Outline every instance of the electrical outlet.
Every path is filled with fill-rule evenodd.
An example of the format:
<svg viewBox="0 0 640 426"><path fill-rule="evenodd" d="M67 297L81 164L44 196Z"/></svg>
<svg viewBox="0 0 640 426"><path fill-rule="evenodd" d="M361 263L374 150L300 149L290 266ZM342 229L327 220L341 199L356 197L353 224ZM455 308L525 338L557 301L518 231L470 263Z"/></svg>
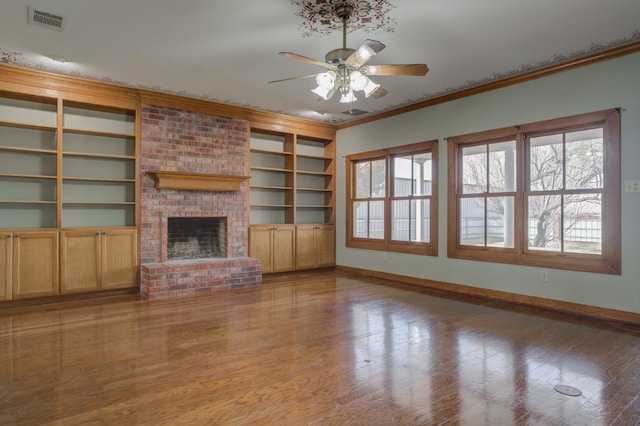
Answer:
<svg viewBox="0 0 640 426"><path fill-rule="evenodd" d="M640 180L628 180L624 182L624 192L627 193L635 193L640 192Z"/></svg>
<svg viewBox="0 0 640 426"><path fill-rule="evenodd" d="M540 273L540 281L543 282L549 282L549 275L547 270L541 270Z"/></svg>
<svg viewBox="0 0 640 426"><path fill-rule="evenodd" d="M387 253L383 253L383 261L386 262L388 261L388 257Z"/></svg>

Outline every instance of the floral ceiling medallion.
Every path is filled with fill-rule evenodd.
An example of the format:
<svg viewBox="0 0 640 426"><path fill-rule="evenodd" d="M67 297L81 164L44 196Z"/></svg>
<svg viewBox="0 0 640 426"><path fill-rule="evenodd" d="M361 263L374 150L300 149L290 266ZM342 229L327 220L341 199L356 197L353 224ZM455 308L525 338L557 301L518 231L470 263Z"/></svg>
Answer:
<svg viewBox="0 0 640 426"><path fill-rule="evenodd" d="M341 5L348 4L353 8L349 23L349 31L360 30L370 33L395 32L396 21L388 15L392 8L397 7L387 0L354 0L350 1L340 0L291 0L291 3L300 7L300 11L296 15L304 19L299 27L303 37L309 37L315 34L323 36L336 31L342 31L343 27L342 19L336 15L335 8Z"/></svg>

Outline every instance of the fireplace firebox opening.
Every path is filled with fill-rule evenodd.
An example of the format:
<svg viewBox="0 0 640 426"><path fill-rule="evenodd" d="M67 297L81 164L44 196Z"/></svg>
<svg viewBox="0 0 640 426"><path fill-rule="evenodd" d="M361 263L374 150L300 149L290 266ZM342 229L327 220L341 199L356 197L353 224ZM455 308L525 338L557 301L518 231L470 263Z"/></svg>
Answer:
<svg viewBox="0 0 640 426"><path fill-rule="evenodd" d="M227 258L227 217L169 217L167 224L167 260L173 260L219 258Z"/></svg>

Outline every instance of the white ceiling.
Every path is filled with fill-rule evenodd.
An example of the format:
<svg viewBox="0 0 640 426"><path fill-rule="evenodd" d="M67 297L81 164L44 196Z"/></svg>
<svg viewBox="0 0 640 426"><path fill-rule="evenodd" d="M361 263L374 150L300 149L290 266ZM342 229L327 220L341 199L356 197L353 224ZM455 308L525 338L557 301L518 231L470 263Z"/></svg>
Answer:
<svg viewBox="0 0 640 426"><path fill-rule="evenodd" d="M334 123L346 122L355 118L341 113L351 106L338 103L338 95L328 101L319 101L310 90L316 86L312 78L269 84L273 80L318 72L322 68L278 55L279 51L288 51L323 61L326 52L342 46L342 35L339 31L324 35L317 32L305 37L300 4L319 1L267 0L1 0L0 5L0 62L25 67L193 97ZM387 47L368 64L407 63L426 63L431 69L425 77L387 76L373 78L390 92L380 100L362 99L354 103L353 108L378 113L565 59L640 40L640 0L369 0L370 4L387 6L384 15L393 29L374 32L355 30L348 34L348 47L355 48L367 38L382 41ZM65 26L62 32L28 24L28 6L65 17ZM45 54L61 55L69 59L66 64L53 63ZM347 0L361 5L364 0ZM321 4L340 0L320 0Z"/></svg>

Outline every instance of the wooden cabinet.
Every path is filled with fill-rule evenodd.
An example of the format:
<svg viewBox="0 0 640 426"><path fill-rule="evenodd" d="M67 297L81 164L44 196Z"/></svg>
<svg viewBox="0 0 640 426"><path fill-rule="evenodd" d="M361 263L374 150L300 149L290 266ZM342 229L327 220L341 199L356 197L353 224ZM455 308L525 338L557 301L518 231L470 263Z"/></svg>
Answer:
<svg viewBox="0 0 640 426"><path fill-rule="evenodd" d="M252 129L250 167L251 171L250 196L250 237L249 256L262 259L264 273L334 266L335 262L335 179L335 156L334 135L310 135Z"/></svg>
<svg viewBox="0 0 640 426"><path fill-rule="evenodd" d="M11 298L15 299L59 295L58 267L59 263L58 254L58 233L54 231L26 231L24 232L16 232L9 236L12 254L11 270Z"/></svg>
<svg viewBox="0 0 640 426"><path fill-rule="evenodd" d="M12 276L12 234L8 232L0 232L0 300L7 300L11 299L12 289L11 290Z"/></svg>
<svg viewBox="0 0 640 426"><path fill-rule="evenodd" d="M138 101L132 99L86 96L59 91L24 89L31 94L12 92L0 83L0 300L6 300L137 286L136 194L137 124Z"/></svg>
<svg viewBox="0 0 640 426"><path fill-rule="evenodd" d="M135 230L129 229L107 229L102 231L101 246L101 289L105 290L110 289L129 288L138 286L137 278L138 276L137 257L137 235Z"/></svg>
<svg viewBox="0 0 640 426"><path fill-rule="evenodd" d="M296 225L296 269L305 269L335 266L335 227L332 225L326 225L322 224L318 225L306 224L306 225Z"/></svg>
<svg viewBox="0 0 640 426"><path fill-rule="evenodd" d="M123 288L129 288L137 286L136 241L136 231L131 229L95 229L66 231L62 232L61 247L61 293L85 292Z"/></svg>
<svg viewBox="0 0 640 426"><path fill-rule="evenodd" d="M249 250L250 256L261 260L263 273L291 271L295 269L294 255L295 245L295 227L292 225L255 225L250 227L249 232Z"/></svg>

